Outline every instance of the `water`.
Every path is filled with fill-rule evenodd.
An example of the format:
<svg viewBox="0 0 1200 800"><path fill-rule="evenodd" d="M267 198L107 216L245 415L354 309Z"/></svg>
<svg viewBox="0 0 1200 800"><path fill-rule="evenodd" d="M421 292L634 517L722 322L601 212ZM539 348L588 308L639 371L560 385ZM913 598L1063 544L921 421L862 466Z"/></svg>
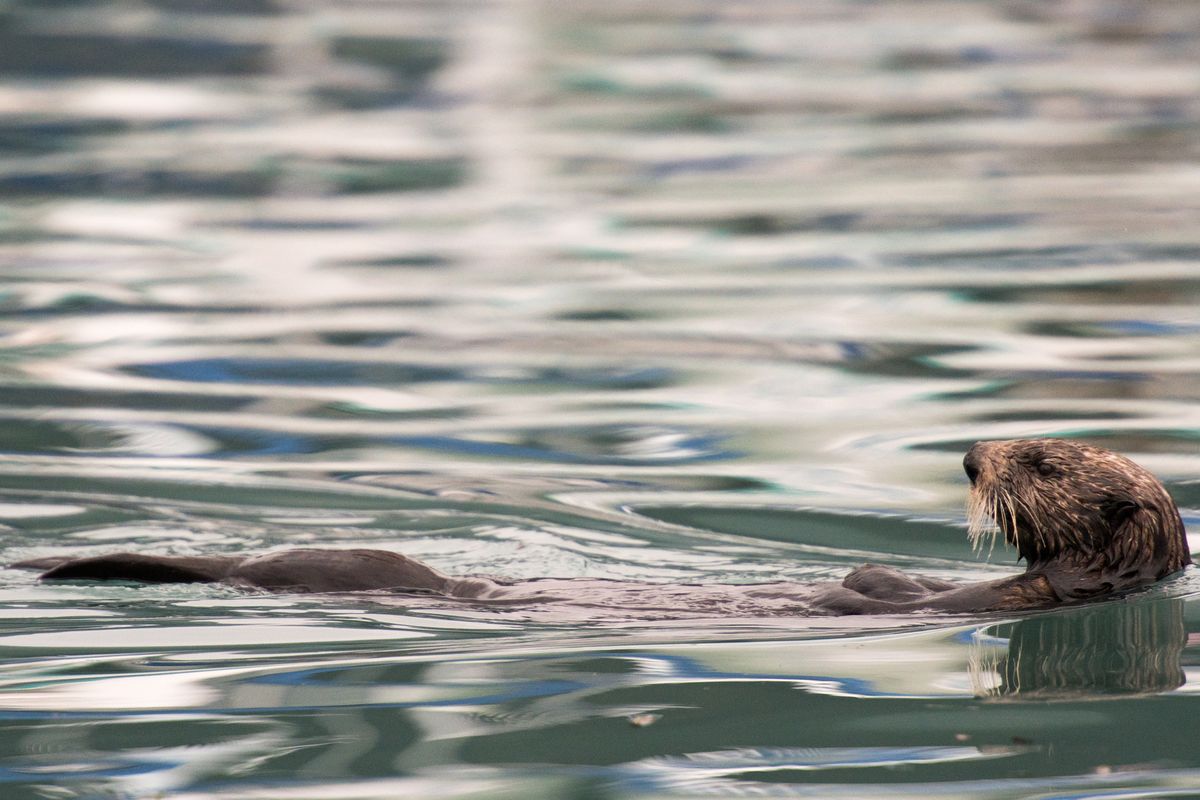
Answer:
<svg viewBox="0 0 1200 800"><path fill-rule="evenodd" d="M1195 535L1200 494L1197 344L1200 340L1197 12L1189 3L891 3L359 2L13 1L0 8L0 557L7 561L72 552L248 553L285 545L368 546L401 550L449 571L686 583L829 579L867 559L953 580L991 578L1017 570L1011 552L973 554L966 540L960 455L977 438L1069 435L1122 450L1164 478ZM1199 583L1189 575L1122 601L1045 614L970 618L649 620L617 610L599 619L378 598L253 595L215 586L38 585L28 573L0 570L0 780L6 798L859 797L1198 796Z"/></svg>

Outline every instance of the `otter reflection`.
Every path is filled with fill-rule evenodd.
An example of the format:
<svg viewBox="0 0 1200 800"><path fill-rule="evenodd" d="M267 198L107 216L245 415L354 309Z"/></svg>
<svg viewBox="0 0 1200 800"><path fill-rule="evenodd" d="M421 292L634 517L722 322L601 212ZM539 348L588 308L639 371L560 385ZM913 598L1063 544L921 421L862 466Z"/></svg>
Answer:
<svg viewBox="0 0 1200 800"><path fill-rule="evenodd" d="M1089 695L1155 694L1173 690L1185 683L1181 660L1187 637L1182 599L1171 598L1140 602L1112 602L1028 618L982 629L997 639L1007 639L1006 649L978 642L969 666L972 685L978 695L1005 698L1079 699Z"/></svg>

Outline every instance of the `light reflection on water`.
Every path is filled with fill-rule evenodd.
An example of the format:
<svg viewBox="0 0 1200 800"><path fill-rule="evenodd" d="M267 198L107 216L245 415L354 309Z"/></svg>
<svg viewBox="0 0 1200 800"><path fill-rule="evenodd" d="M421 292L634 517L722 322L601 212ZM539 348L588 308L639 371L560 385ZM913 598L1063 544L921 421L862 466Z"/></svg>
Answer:
<svg viewBox="0 0 1200 800"><path fill-rule="evenodd" d="M962 451L978 438L1072 435L1125 451L1165 478L1193 532L1200 506L1196 133L1195 11L1177 3L756 3L752 11L694 0L648 8L639 3L343 3L312 10L271 0L12 3L0 13L0 517L5 559L122 548L158 552L253 551L290 544L401 549L451 572L697 582L834 579L864 559L965 581L1012 571L1011 552L981 560L964 541ZM1200 793L1194 730L1199 623L1192 575L1119 603L1016 619L628 620L370 598L258 597L215 587L39 586L28 573L0 572L0 776L5 796L237 797L550 796L989 796Z"/></svg>

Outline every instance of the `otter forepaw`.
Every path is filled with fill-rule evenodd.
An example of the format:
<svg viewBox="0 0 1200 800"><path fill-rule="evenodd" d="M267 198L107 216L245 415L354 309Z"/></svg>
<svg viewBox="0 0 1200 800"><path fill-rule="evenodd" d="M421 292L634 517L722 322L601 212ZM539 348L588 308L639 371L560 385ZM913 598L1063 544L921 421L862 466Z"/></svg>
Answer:
<svg viewBox="0 0 1200 800"><path fill-rule="evenodd" d="M932 588L925 583L910 577L893 568L877 564L868 563L858 567L849 573L842 582L842 586L869 598L894 602L907 601L927 596Z"/></svg>

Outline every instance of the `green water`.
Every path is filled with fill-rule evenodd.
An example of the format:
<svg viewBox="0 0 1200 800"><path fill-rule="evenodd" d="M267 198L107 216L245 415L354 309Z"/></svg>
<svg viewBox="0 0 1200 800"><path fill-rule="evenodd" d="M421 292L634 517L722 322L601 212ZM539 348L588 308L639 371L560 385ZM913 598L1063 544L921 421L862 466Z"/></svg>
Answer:
<svg viewBox="0 0 1200 800"><path fill-rule="evenodd" d="M397 549L451 572L685 583L833 580L867 559L944 579L979 580L1019 570L1011 552L973 553L965 538L963 451L979 438L1073 436L1123 451L1165 479L1193 533L1200 522L1200 169L1200 13L1189 3L568 2L14 1L0 9L0 560L107 551L228 554L299 545ZM26 571L0 570L0 798L200 799L839 797L1200 797L1200 717L1190 705L1200 683L1200 580L1189 574L1116 602L1028 616L649 620L618 609L596 618L385 597L264 595L211 586L41 585Z"/></svg>

